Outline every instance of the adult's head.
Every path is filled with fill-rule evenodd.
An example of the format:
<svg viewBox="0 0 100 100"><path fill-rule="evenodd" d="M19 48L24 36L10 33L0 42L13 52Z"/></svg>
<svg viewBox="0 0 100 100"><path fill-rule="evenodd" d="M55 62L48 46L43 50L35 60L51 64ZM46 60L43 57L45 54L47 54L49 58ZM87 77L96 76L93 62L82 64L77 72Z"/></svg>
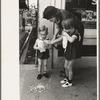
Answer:
<svg viewBox="0 0 100 100"><path fill-rule="evenodd" d="M56 17L59 15L59 11L57 7L56 9L54 6L50 6L46 7L43 13L43 18L44 18L52 22L56 22L58 18Z"/></svg>
<svg viewBox="0 0 100 100"><path fill-rule="evenodd" d="M70 17L74 17L74 16L70 11L56 8L53 6L49 6L47 7L46 7L43 13L43 18L44 18L52 22L59 24L61 22L63 21L61 20L72 18Z"/></svg>

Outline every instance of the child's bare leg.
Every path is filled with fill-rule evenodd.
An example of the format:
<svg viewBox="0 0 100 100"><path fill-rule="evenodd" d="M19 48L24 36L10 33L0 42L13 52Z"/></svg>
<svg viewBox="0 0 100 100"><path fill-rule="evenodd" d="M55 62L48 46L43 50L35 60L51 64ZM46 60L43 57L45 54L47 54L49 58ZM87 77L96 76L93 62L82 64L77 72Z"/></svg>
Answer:
<svg viewBox="0 0 100 100"><path fill-rule="evenodd" d="M44 64L43 62L44 66L43 69L44 67L44 76L47 78L49 78L49 75L47 73L47 65L48 59L44 59Z"/></svg>
<svg viewBox="0 0 100 100"><path fill-rule="evenodd" d="M67 87L72 86L72 81L73 73L72 68L74 61L75 60L69 60L68 62L68 66L67 66L69 74L67 75L69 75L68 80L68 82L67 82L61 86L63 87ZM62 83L64 83L63 80ZM67 70L66 69L66 71L67 71Z"/></svg>
<svg viewBox="0 0 100 100"><path fill-rule="evenodd" d="M43 61L42 60L38 58L38 73L41 74L42 72L42 65Z"/></svg>
<svg viewBox="0 0 100 100"><path fill-rule="evenodd" d="M64 83L68 82L69 78L68 80L69 75L68 68L68 62L69 64L68 60L65 59L65 64L64 65L65 71L65 75L66 73L65 78L60 82L66 84Z"/></svg>
<svg viewBox="0 0 100 100"><path fill-rule="evenodd" d="M38 74L37 78L38 80L42 78L42 65L43 61L42 60L38 58Z"/></svg>
<svg viewBox="0 0 100 100"><path fill-rule="evenodd" d="M68 62L69 64L68 60L65 60L65 64L64 65L66 77L68 80L69 75L68 68Z"/></svg>
<svg viewBox="0 0 100 100"><path fill-rule="evenodd" d="M73 69L72 71L73 64L75 60L70 60L72 61L69 61L68 65L69 77L69 82L72 83L73 73Z"/></svg>
<svg viewBox="0 0 100 100"><path fill-rule="evenodd" d="M43 69L45 74L47 71L47 59L44 59L44 64L43 62L44 66L43 68L45 69Z"/></svg>

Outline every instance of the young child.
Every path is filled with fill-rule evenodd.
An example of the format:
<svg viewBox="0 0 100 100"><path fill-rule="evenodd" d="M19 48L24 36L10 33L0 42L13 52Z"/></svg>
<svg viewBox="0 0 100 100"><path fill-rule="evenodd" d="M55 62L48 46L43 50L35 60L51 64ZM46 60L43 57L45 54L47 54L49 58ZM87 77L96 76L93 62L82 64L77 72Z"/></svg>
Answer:
<svg viewBox="0 0 100 100"><path fill-rule="evenodd" d="M65 70L65 75L66 73L65 79L64 79L60 82L63 84L62 87L67 87L72 86L73 71L72 69L75 59L80 58L81 58L81 56L80 52L81 54L80 49L80 35L76 29L75 30L76 23L75 25L75 20L70 18L71 19L69 19L62 21L63 31L65 32L63 32L61 37L64 42L65 36L66 38L66 43L64 47L65 49L65 53L64 51L65 55L64 53L65 57L65 62L64 66ZM58 42L58 40L54 40L50 43L53 44L57 42Z"/></svg>
<svg viewBox="0 0 100 100"><path fill-rule="evenodd" d="M48 32L48 28L47 27L43 25L44 26L39 27L39 31L38 29L39 33L39 37L36 41L34 46L34 50L35 48L37 50L38 64L38 74L37 79L41 79L43 75L44 76L47 78L49 78L49 76L47 72L47 61L49 57L49 40L47 38Z"/></svg>

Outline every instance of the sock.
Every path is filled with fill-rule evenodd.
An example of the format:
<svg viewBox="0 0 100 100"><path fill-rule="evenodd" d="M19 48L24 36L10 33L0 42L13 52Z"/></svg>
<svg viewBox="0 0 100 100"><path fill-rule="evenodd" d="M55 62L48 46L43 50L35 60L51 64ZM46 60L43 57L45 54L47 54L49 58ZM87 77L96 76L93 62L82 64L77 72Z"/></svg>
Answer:
<svg viewBox="0 0 100 100"><path fill-rule="evenodd" d="M65 78L68 80L70 79L66 76Z"/></svg>
<svg viewBox="0 0 100 100"><path fill-rule="evenodd" d="M72 80L68 80L69 83L72 83Z"/></svg>

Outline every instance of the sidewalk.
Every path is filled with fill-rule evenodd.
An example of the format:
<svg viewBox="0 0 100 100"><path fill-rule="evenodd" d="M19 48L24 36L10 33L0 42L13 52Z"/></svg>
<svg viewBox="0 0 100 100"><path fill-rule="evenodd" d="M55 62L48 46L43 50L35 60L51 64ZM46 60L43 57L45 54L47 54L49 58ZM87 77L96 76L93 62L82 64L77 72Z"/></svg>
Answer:
<svg viewBox="0 0 100 100"><path fill-rule="evenodd" d="M92 67L87 66L78 68L74 68L73 86L71 87L65 88L61 87L60 81L64 78L60 77L59 78L59 73L60 69L55 69L49 70L50 77L51 78L47 79L44 77L40 80L38 80L36 79L37 75L37 68L33 65L20 65L20 83L21 99L19 100L97 100L97 92L96 94L97 88L96 71L96 66Z"/></svg>

